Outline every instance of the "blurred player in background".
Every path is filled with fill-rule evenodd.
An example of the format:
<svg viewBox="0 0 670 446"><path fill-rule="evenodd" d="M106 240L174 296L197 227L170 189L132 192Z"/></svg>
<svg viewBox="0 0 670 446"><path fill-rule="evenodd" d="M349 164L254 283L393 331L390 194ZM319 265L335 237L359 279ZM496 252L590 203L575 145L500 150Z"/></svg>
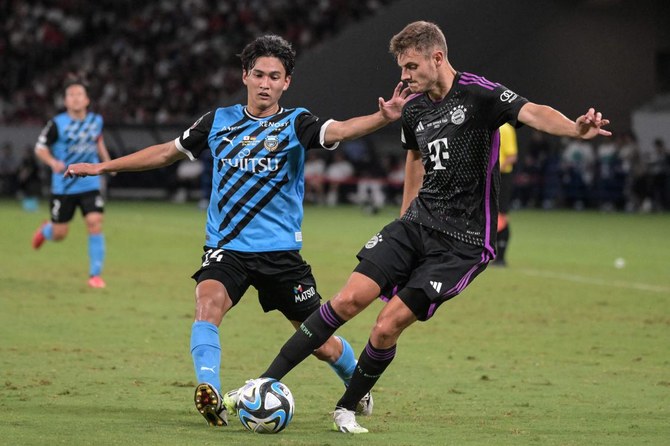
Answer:
<svg viewBox="0 0 670 446"><path fill-rule="evenodd" d="M369 392L396 355L396 345L401 332L418 320L429 320L441 304L462 292L495 256L499 172L499 128L503 123L523 124L551 134L586 139L611 133L600 127L610 123L592 108L574 122L550 107L532 103L503 86L476 75L455 70L448 61L446 40L438 25L426 22L413 22L391 39L390 48L400 67L402 81L407 82L412 93L402 112L402 146L407 152L406 173L401 218L392 222L371 238L358 254L360 262L340 292L306 319L301 328L287 341L262 377L281 379L342 325L362 311L380 295L391 298L378 315L367 345L361 353L351 382L333 411L334 430L341 432L357 434L369 432L357 423L354 409L361 397Z"/></svg>
<svg viewBox="0 0 670 446"><path fill-rule="evenodd" d="M497 228L497 247L496 258L491 264L497 266L505 266L507 265L505 256L510 237L510 228L508 218L512 200L513 188L513 168L518 158L518 147L515 127L508 123L506 123L499 128L500 138L499 156L500 170L499 207L498 211Z"/></svg>
<svg viewBox="0 0 670 446"><path fill-rule="evenodd" d="M377 113L342 121L318 118L303 108L283 108L278 101L289 87L295 62L295 53L290 44L280 37L270 35L258 38L246 46L240 55L243 69L242 79L247 89L247 104L219 108L204 115L178 138L111 161L98 164L73 164L68 167L66 177L94 175L110 172L147 170L162 167L186 158L194 160L209 150L213 157L213 181L206 228L206 238L201 267L192 277L197 281L195 319L191 334L191 351L198 384L195 394L195 406L211 426L227 425L226 405L222 403L220 378L221 350L218 328L224 316L241 298L250 286L256 287L263 311L280 310L295 328L321 305L311 267L301 258L305 151L314 148L336 149L340 141L353 139L372 132L399 118L409 91L398 84L389 102L379 98ZM343 338L328 336L311 353L330 364L347 385L357 364L352 349ZM358 413L370 414L373 402L367 393L359 398ZM230 412L234 413L233 401L228 403Z"/></svg>
<svg viewBox="0 0 670 446"><path fill-rule="evenodd" d="M35 149L35 154L40 161L49 166L52 172L50 205L51 221L43 223L33 235L32 243L33 249L39 249L46 240L61 241L67 236L70 222L77 208L80 208L85 220L88 233L89 274L88 285L94 288L105 288L105 283L101 276L105 257L105 239L103 233L103 221L104 203L102 195L100 178L93 178L63 177L66 165L78 162L86 162L93 163L111 160L103 138L103 119L100 115L87 111L90 101L85 83L81 79L67 80L64 91L64 104L66 111L57 115L46 124L39 137Z"/></svg>

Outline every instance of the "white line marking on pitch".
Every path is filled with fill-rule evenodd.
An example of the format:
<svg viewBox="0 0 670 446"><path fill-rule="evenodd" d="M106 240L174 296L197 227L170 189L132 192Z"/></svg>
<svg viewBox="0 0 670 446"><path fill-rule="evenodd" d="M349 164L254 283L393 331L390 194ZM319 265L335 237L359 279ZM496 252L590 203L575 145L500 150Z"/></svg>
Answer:
<svg viewBox="0 0 670 446"><path fill-rule="evenodd" d="M543 277L563 280L572 282L603 286L607 286L621 288L625 288L662 293L670 293L670 287L653 285L640 283L617 281L609 281L595 278L591 278L570 274L549 272L536 270L522 269L519 271L527 275L539 277Z"/></svg>

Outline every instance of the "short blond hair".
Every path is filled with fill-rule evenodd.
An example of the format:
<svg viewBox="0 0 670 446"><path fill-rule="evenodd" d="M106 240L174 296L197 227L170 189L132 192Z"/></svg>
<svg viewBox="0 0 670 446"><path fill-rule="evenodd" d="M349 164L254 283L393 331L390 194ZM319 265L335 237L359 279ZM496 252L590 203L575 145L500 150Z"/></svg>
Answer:
<svg viewBox="0 0 670 446"><path fill-rule="evenodd" d="M442 31L436 24L425 21L417 21L407 25L402 31L392 37L389 47L389 51L395 58L409 50L413 49L421 53L425 53L435 48L444 51L445 58L447 54L447 45L445 37Z"/></svg>

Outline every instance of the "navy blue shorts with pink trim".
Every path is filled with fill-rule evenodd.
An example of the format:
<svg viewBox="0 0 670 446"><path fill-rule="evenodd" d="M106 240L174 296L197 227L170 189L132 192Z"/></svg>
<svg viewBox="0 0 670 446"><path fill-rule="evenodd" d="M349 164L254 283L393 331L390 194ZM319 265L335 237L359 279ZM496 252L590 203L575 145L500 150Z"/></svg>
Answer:
<svg viewBox="0 0 670 446"><path fill-rule="evenodd" d="M484 248L459 241L439 231L411 222L400 220L395 220L370 239L357 255L360 262L355 270L371 278L381 287L382 298L398 295L419 319L423 321L431 318L439 305L462 292L486 266L492 258L490 253Z"/></svg>

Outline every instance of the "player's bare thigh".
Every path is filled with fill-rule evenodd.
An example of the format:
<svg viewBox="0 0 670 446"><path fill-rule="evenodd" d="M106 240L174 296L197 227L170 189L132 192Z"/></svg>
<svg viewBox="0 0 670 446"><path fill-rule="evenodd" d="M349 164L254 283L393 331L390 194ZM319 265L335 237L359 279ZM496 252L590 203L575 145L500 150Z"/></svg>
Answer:
<svg viewBox="0 0 670 446"><path fill-rule="evenodd" d="M380 294L381 290L378 284L368 277L358 272L353 272L345 285L341 290L330 302L333 309L338 316L346 321L352 318L358 314L373 302Z"/></svg>
<svg viewBox="0 0 670 446"><path fill-rule="evenodd" d="M217 280L207 279L198 283L195 290L196 307L195 312L195 320L200 321L206 321L219 326L224 316L233 305L232 301L224 285Z"/></svg>
<svg viewBox="0 0 670 446"><path fill-rule="evenodd" d="M398 296L394 296L383 308L379 314L371 332L370 339L372 345L376 348L382 349L389 348L396 344L399 337L403 331L413 323L417 321L417 317Z"/></svg>

